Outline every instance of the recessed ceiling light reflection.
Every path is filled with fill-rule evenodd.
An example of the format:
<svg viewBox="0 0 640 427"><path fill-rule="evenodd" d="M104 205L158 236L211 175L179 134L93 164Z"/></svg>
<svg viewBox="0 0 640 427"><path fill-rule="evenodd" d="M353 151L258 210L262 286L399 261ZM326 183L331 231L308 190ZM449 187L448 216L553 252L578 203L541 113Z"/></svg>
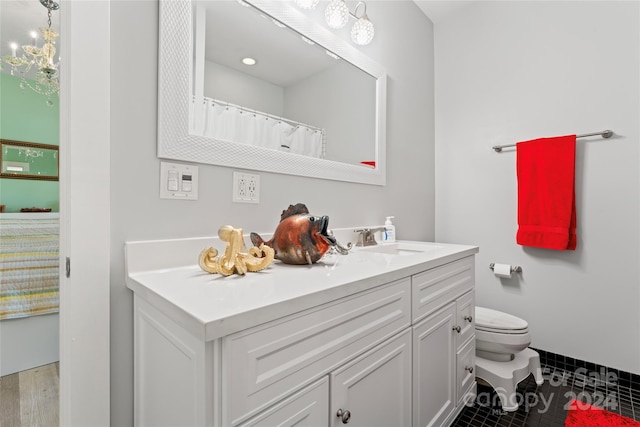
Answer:
<svg viewBox="0 0 640 427"><path fill-rule="evenodd" d="M311 45L315 45L315 43L311 40L303 36L301 36L302 40L308 44Z"/></svg>
<svg viewBox="0 0 640 427"><path fill-rule="evenodd" d="M339 59L338 55L337 55L334 53L328 50L325 50L325 53L329 56L335 59Z"/></svg>
<svg viewBox="0 0 640 427"><path fill-rule="evenodd" d="M257 61L254 58L248 57L242 59L242 63L249 66L255 65Z"/></svg>

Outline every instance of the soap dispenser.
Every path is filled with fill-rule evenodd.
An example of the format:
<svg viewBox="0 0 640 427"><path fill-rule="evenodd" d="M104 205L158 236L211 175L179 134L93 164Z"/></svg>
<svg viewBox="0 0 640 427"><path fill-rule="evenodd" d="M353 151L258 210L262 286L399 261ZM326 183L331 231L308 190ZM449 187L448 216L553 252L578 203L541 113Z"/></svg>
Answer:
<svg viewBox="0 0 640 427"><path fill-rule="evenodd" d="M396 238L395 233L395 227L392 223L391 219L395 217L393 216L388 216L387 218L386 216L385 227L384 238L384 242L389 242L387 243L395 242Z"/></svg>

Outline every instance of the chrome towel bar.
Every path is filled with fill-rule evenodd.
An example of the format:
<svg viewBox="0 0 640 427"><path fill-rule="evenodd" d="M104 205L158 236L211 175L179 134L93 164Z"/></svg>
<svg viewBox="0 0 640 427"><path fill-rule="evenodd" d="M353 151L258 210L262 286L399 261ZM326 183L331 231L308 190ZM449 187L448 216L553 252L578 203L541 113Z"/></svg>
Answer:
<svg viewBox="0 0 640 427"><path fill-rule="evenodd" d="M609 138L615 133L611 130L603 130L605 131L576 135L576 138L580 138L592 136L596 136L600 135L604 138ZM492 149L496 152L501 152L503 148L511 147L515 147L517 145L515 144L509 144L507 145L497 145L492 147Z"/></svg>

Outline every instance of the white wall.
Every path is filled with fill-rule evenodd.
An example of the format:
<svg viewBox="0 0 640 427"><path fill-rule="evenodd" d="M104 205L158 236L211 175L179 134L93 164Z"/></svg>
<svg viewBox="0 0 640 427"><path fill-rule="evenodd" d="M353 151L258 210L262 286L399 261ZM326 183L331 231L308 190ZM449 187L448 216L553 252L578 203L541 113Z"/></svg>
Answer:
<svg viewBox="0 0 640 427"><path fill-rule="evenodd" d="M516 314L529 322L534 347L640 374L639 174L640 12L638 2L589 1L567 2L481 2L468 7L435 26L436 108L436 240L480 245L477 266L477 304ZM526 248L516 245L516 200L515 150L496 153L490 147L539 137L599 131L612 128L617 136L609 140L594 138L577 140L576 181L578 247L575 252ZM524 269L520 280L499 280L487 269L490 262L518 264Z"/></svg>
<svg viewBox="0 0 640 427"><path fill-rule="evenodd" d="M327 135L326 159L352 164L358 164L362 161L375 160L375 128L376 106L375 102L376 80L355 67L340 60L335 65L286 88L284 92L285 106L284 116L300 122L323 128Z"/></svg>
<svg viewBox="0 0 640 427"><path fill-rule="evenodd" d="M204 80L204 96L242 106L248 108L279 116L283 115L284 93L283 88L260 79L211 61L205 61Z"/></svg>
<svg viewBox="0 0 640 427"><path fill-rule="evenodd" d="M125 426L133 424L133 340L132 293L125 287L124 241L214 235L220 226L228 223L248 231L269 232L275 229L281 213L290 203L305 202L313 213L330 215L330 227L383 224L385 215L395 215L398 238L433 240L434 234L433 47L432 25L412 1L378 1L368 4L367 11L376 26L376 39L363 50L385 67L388 73L387 146L387 185L383 187L339 182L261 172L261 203L257 205L231 203L232 168L200 165L199 201L193 202L158 199L160 161L156 158L157 116L157 62L158 6L155 1L111 1L111 204L111 426ZM348 30L340 33L348 39Z"/></svg>

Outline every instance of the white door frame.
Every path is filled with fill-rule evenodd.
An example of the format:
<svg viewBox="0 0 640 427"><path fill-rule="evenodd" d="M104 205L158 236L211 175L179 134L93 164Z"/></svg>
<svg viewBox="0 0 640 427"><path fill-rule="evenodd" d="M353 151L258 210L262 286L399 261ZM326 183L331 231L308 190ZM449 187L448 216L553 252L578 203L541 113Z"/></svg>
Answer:
<svg viewBox="0 0 640 427"><path fill-rule="evenodd" d="M60 426L108 426L110 421L109 273L110 267L110 33L110 2L106 0L68 0L61 2L60 13L61 22L60 41L61 62L60 121L60 174L61 240L60 315ZM67 256L71 261L71 275L67 279L64 268Z"/></svg>

